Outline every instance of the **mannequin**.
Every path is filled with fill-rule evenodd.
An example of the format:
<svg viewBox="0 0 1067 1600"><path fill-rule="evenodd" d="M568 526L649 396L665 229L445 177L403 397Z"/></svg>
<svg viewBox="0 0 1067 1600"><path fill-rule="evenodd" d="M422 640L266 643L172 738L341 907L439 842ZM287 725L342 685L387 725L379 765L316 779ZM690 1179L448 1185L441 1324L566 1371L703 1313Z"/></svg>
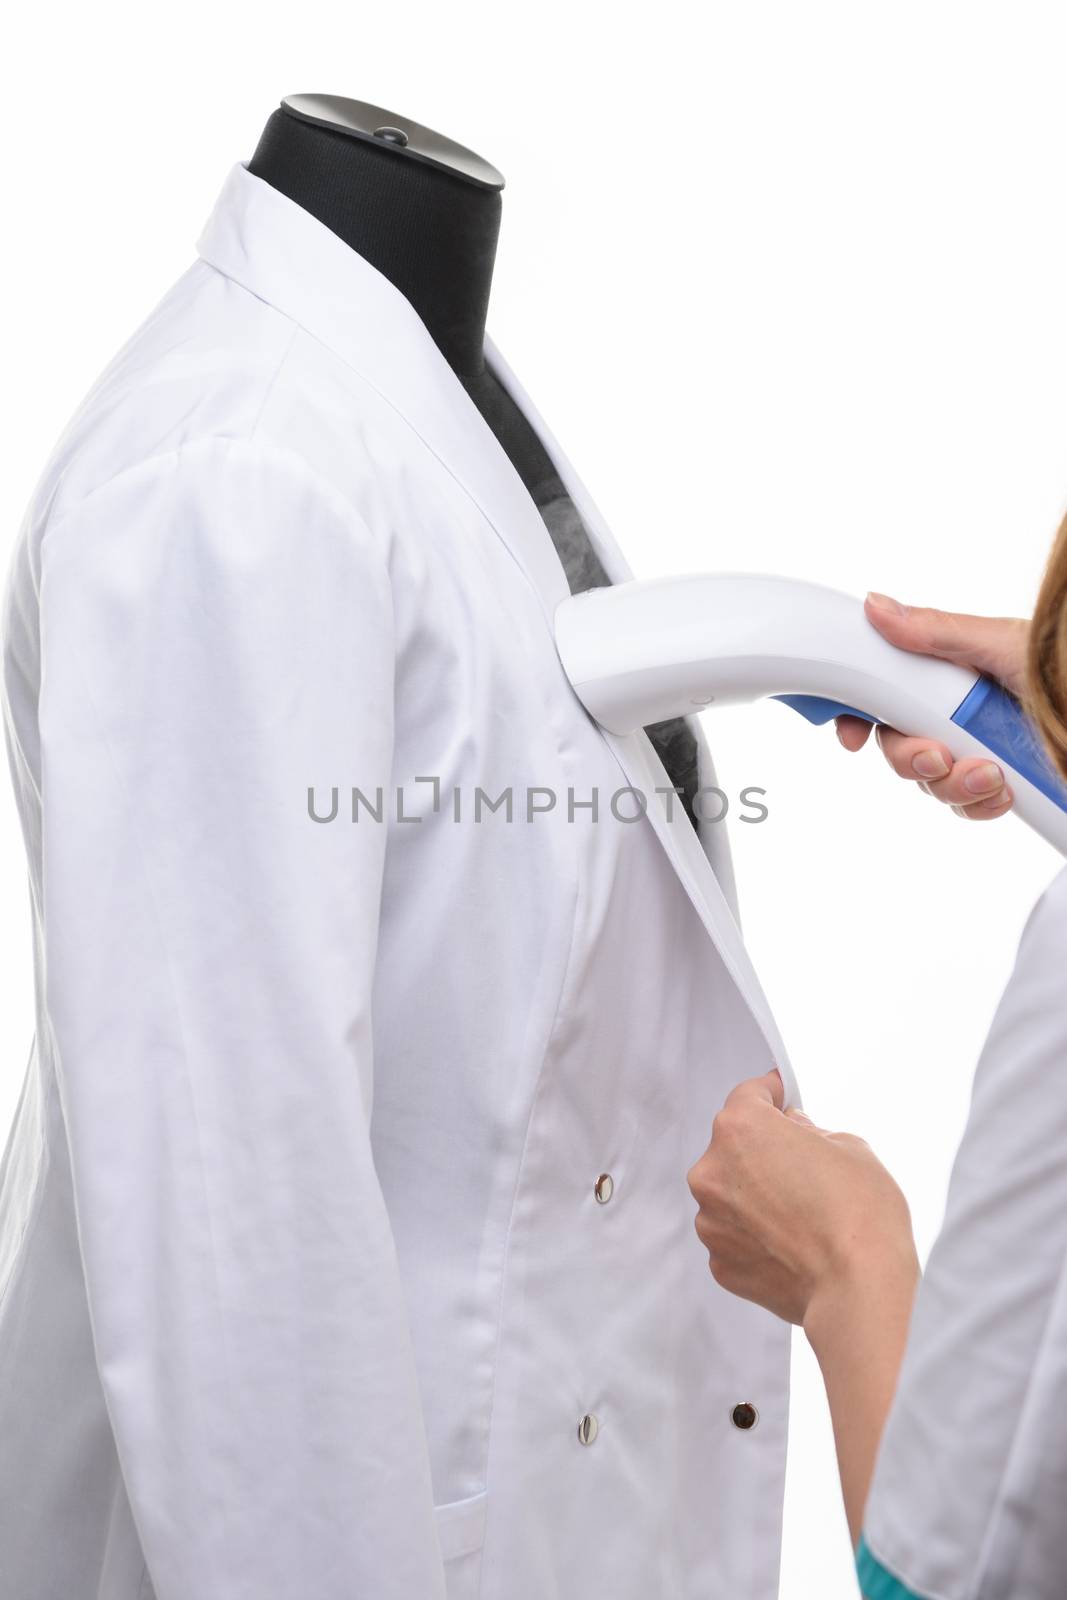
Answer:
<svg viewBox="0 0 1067 1600"><path fill-rule="evenodd" d="M737 924L725 830L695 829L654 792L672 781L642 733L606 738L562 672L552 619L570 590L626 571L609 530L484 328L503 180L475 155L373 108L317 102L282 109L255 161L231 163L189 263L111 360L49 456L23 519L0 611L0 706L30 875L37 1026L0 1181L0 1598L93 1594L111 1600L294 1600L537 1600L567 1594L776 1599L788 1399L789 1329L759 1307L718 1290L701 1265L685 1173L733 1085L789 1062ZM488 365L542 435L558 479L484 369ZM307 800L337 787L333 827Z"/></svg>
<svg viewBox="0 0 1067 1600"><path fill-rule="evenodd" d="M483 346L502 209L503 176L474 153L403 117L365 103L333 96L288 96L268 120L248 169L314 216L384 275L409 301L511 461L546 524L573 593L608 584L608 579L578 512L535 432L485 362ZM681 717L647 730L691 820L698 781L696 741Z"/></svg>

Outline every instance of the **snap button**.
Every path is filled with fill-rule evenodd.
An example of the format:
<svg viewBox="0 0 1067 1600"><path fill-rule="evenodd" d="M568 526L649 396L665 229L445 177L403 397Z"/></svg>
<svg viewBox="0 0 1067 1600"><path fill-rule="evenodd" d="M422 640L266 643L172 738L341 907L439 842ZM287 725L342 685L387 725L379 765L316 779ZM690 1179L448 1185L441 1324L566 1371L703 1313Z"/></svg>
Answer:
<svg viewBox="0 0 1067 1600"><path fill-rule="evenodd" d="M586 1414L581 1420L578 1426L578 1436L580 1443L584 1446L591 1446L598 1436L599 1426L597 1418L591 1414Z"/></svg>
<svg viewBox="0 0 1067 1600"><path fill-rule="evenodd" d="M734 1426L742 1430L749 1430L755 1426L758 1420L758 1413L755 1407L749 1403L739 1403L732 1409L731 1418Z"/></svg>
<svg viewBox="0 0 1067 1600"><path fill-rule="evenodd" d="M601 1204L607 1204L612 1198L614 1190L614 1182L612 1176L606 1172L598 1177L594 1186L594 1191L597 1202Z"/></svg>

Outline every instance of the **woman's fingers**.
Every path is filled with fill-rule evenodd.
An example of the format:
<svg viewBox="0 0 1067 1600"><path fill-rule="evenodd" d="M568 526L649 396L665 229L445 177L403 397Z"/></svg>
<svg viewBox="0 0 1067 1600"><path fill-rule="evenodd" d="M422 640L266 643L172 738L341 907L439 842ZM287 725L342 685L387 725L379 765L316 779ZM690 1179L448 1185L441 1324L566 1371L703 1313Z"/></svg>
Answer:
<svg viewBox="0 0 1067 1600"><path fill-rule="evenodd" d="M759 1303L789 1321L802 1322L813 1295L835 1277L876 1270L886 1255L898 1256L911 1235L906 1206L895 1184L861 1140L825 1132L795 1107L783 1112L784 1092L777 1071L738 1084L714 1120L709 1147L686 1175L697 1206L696 1233L708 1251L711 1273L723 1288Z"/></svg>
<svg viewBox="0 0 1067 1600"><path fill-rule="evenodd" d="M836 719L836 730L839 741L847 751L856 752L866 743L872 730L872 724L864 719L843 714Z"/></svg>
<svg viewBox="0 0 1067 1600"><path fill-rule="evenodd" d="M1012 618L991 618L944 611L933 608L907 606L888 596L872 592L865 599L865 612L872 625L898 648L939 657L990 674L1014 693L1020 693L1025 682L1028 622Z"/></svg>
<svg viewBox="0 0 1067 1600"><path fill-rule="evenodd" d="M1008 813L1012 807L1013 797L1010 788L1005 788L997 795L992 796L989 800L975 804L953 805L952 810L966 820L979 821L996 819Z"/></svg>
<svg viewBox="0 0 1067 1600"><path fill-rule="evenodd" d="M901 778L918 783L919 787L970 820L995 820L1011 811L1013 797L1002 770L995 762L976 757L954 761L948 748L939 742L903 734L880 725L876 731L877 742L891 769ZM867 741L871 726L857 718L843 716L837 720L838 738L846 750L857 751Z"/></svg>
<svg viewBox="0 0 1067 1600"><path fill-rule="evenodd" d="M917 781L924 791L974 820L990 820L1003 815L1011 808L1012 796L1003 771L996 762L979 758L966 758L956 762L943 744L901 734L892 729L881 727L877 731L878 744L892 770L900 777Z"/></svg>
<svg viewBox="0 0 1067 1600"><path fill-rule="evenodd" d="M954 763L951 753L944 744L919 737L908 736L886 727L879 727L876 731L877 742L889 765L899 777L929 784L944 780L952 773ZM978 762L970 762L966 765L977 766Z"/></svg>
<svg viewBox="0 0 1067 1600"><path fill-rule="evenodd" d="M1017 695L1025 683L1029 623L1020 619L990 618L903 605L891 597L872 592L865 600L865 615L884 637L899 648L944 659L990 674ZM877 740L892 770L902 778L917 782L921 788L969 820L986 821L998 819L1011 809L1013 796L1000 767L994 761L971 758L954 762L948 747L938 741L910 736L879 725ZM844 748L857 752L869 739L869 726L860 719L844 715L837 719L837 735Z"/></svg>
<svg viewBox="0 0 1067 1600"><path fill-rule="evenodd" d="M790 1107L785 1110L786 1117L802 1125L813 1128L818 1128L814 1121L802 1109L795 1107Z"/></svg>
<svg viewBox="0 0 1067 1600"><path fill-rule="evenodd" d="M784 1107L784 1083L776 1066L763 1075L745 1080L737 1084L726 1098L725 1105L734 1107L749 1106L762 1102L770 1105L781 1111Z"/></svg>

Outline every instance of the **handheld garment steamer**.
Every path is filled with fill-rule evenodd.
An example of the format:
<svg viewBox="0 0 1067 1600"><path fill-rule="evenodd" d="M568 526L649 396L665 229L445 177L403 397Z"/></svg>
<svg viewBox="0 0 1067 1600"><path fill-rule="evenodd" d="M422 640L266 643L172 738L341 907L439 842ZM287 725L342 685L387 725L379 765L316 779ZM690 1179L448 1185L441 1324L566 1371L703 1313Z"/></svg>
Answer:
<svg viewBox="0 0 1067 1600"><path fill-rule="evenodd" d="M1016 699L992 680L945 661L901 650L887 642L867 620L861 602L848 594L803 581L755 574L708 574L629 582L572 596L559 606L555 619L557 649L572 686L591 716L610 733L624 735L653 723L720 704L742 703L766 697L778 698L816 724L845 713L944 743L955 759L975 756L995 759L1004 770L1019 815L1061 853L1067 855L1067 793Z"/></svg>

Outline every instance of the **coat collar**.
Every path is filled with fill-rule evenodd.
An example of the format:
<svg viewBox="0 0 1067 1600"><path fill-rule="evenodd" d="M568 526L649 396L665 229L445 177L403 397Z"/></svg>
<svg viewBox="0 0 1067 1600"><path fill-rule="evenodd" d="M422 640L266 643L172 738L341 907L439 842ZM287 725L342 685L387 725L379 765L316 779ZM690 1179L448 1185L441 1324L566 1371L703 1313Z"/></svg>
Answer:
<svg viewBox="0 0 1067 1600"><path fill-rule="evenodd" d="M533 500L504 450L437 346L413 306L385 276L312 215L239 164L232 169L196 247L204 260L286 315L360 374L410 425L473 497L532 583L549 615L568 593L565 575ZM487 360L506 389L516 380L490 340L486 341ZM527 397L514 395L524 410Z"/></svg>
<svg viewBox="0 0 1067 1600"><path fill-rule="evenodd" d="M500 443L439 350L413 306L386 277L306 211L238 164L231 171L196 248L205 261L292 319L360 374L408 423L475 500L531 584L553 629L555 608L569 593L565 575L537 507ZM695 831L682 815L672 819L650 792L669 781L648 739L641 733L623 739L606 736L627 781L650 796L649 818L671 863L760 1028L783 1075L790 1100L797 1103L795 1086L779 1035L744 946L734 915ZM632 576L604 520L555 438L495 345L486 338L486 360L541 439L585 525L609 577L620 582Z"/></svg>

